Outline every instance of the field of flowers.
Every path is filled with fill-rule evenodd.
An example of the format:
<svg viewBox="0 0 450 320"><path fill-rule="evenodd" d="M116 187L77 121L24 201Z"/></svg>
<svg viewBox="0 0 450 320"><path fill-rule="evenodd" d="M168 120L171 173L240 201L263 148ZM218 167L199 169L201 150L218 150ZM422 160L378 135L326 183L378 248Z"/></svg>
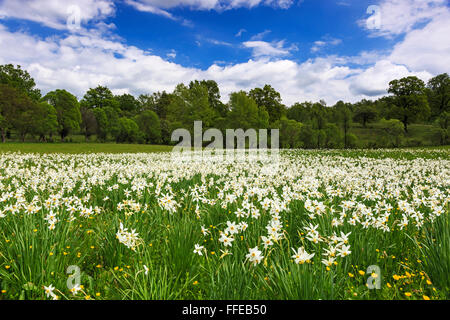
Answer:
<svg viewBox="0 0 450 320"><path fill-rule="evenodd" d="M0 299L426 299L450 299L450 239L449 214L450 149L430 150L340 151L283 151L276 174L261 170L260 162L233 163L210 161L187 163L172 162L170 153L140 154L81 154L77 155L6 153L0 155Z"/></svg>

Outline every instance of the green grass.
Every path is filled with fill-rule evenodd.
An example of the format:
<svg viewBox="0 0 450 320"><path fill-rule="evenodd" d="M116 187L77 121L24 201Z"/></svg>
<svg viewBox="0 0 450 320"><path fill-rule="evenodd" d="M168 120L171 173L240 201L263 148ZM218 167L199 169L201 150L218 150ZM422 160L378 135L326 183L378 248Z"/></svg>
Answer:
<svg viewBox="0 0 450 320"><path fill-rule="evenodd" d="M172 150L172 146L156 145L125 144L105 143L6 143L4 144L0 144L0 153L11 152L34 153L44 154L51 153L77 154L86 153L145 153L164 152L168 152Z"/></svg>

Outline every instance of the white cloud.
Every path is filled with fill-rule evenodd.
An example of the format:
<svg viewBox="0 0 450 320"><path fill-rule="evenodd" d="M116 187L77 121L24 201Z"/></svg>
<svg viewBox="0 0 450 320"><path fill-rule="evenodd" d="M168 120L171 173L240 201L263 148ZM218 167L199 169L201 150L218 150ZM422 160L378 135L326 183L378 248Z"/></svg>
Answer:
<svg viewBox="0 0 450 320"><path fill-rule="evenodd" d="M378 97L386 94L387 84L392 80L408 76L413 74L425 81L431 77L431 73L425 72L412 73L405 66L396 64L388 60L380 60L373 66L368 68L361 73L351 78L349 88L351 93L355 95L363 95L371 97Z"/></svg>
<svg viewBox="0 0 450 320"><path fill-rule="evenodd" d="M217 11L227 10L244 7L251 8L261 5L271 6L276 8L287 9L294 3L294 0L137 0L129 1L127 0L128 3L133 2L136 9L141 10L140 8L148 8L150 7L164 10L168 10L179 7L184 7L189 8L192 10L219 10ZM142 5L138 8L137 4ZM151 12L152 11L144 10L143 11Z"/></svg>
<svg viewBox="0 0 450 320"><path fill-rule="evenodd" d="M325 40L321 40L315 41L313 46L311 48L311 52L314 53L318 52L319 51L327 46L335 46L342 43L342 40L340 39L335 38L325 37L326 38Z"/></svg>
<svg viewBox="0 0 450 320"><path fill-rule="evenodd" d="M436 17L422 29L416 29L407 34L403 41L395 45L389 59L395 63L407 65L411 70L423 71L425 70L434 74L446 72L450 72L450 9L445 13L443 13Z"/></svg>
<svg viewBox="0 0 450 320"><path fill-rule="evenodd" d="M220 84L223 100L227 99L229 93L239 90L249 90L269 83L282 94L283 102L290 105L298 101L318 101L323 98L329 105L341 100L354 102L364 98L374 99L385 94L390 80L410 75L416 75L425 80L438 73L449 72L450 62L449 23L449 11L435 15L427 25L409 31L403 40L395 45L391 52L364 52L352 57L338 56L318 57L301 63L287 59L291 51L297 50L296 45L286 46L285 41L269 42L261 40L267 32L257 35L257 40L251 40L243 43L244 47L252 50L253 59L237 64L215 63L205 70L187 67L168 61L176 57L176 51L169 51L165 59L152 53L126 44L123 40L110 36L106 37L105 32L115 27L101 22L96 24L96 29L84 32L57 37L42 38L22 31L12 32L0 23L0 47L9 49L0 51L0 64L10 63L22 65L35 79L39 87L45 92L59 88L64 88L74 93L80 98L91 86L106 85L116 93L128 92L135 95L165 90L172 91L178 83L186 83L195 79L214 79ZM314 44L320 47L339 43L338 39L324 38Z"/></svg>
<svg viewBox="0 0 450 320"><path fill-rule="evenodd" d="M35 0L31 1L23 0L2 0L0 3L0 17L24 19L40 23L48 27L61 30L66 28L68 19L74 12L70 10L71 6L77 6L79 10L81 22L86 23L92 20L101 20L115 13L115 8L112 0L83 0L69 1L47 0Z"/></svg>
<svg viewBox="0 0 450 320"><path fill-rule="evenodd" d="M378 5L379 9L380 24L378 28L370 29L372 36L379 36L390 37L406 33L414 29L419 24L428 22L437 16L448 11L448 0L381 0ZM367 28L366 19L363 19L358 22L362 27ZM375 11L371 14L374 15Z"/></svg>
<svg viewBox="0 0 450 320"><path fill-rule="evenodd" d="M205 70L184 67L132 46L128 46L118 41L104 39L97 35L71 35L60 38L39 39L38 37L20 32L11 32L0 24L0 45L11 49L0 51L0 64L11 63L22 65L36 80L39 87L45 92L59 88L64 88L74 93L81 98L88 88L106 84L115 92L129 92L135 95L164 90L171 91L180 82L186 83L195 79L213 79L219 83L225 100L232 91L249 89L269 83L281 92L284 103L289 105L297 101L325 99L330 104L340 100L355 101L367 96L357 88L351 88L351 84L355 83L358 75L363 74L363 70L350 68L342 65L343 59L333 57L312 59L300 64L287 59L275 60L260 58L237 64L222 66L215 64Z"/></svg>
<svg viewBox="0 0 450 320"><path fill-rule="evenodd" d="M284 47L285 40L280 41L271 43L263 41L247 41L242 43L244 47L252 49L252 55L254 58L267 57L278 57L290 55L291 51L295 51L299 49L294 45L289 46L291 47Z"/></svg>

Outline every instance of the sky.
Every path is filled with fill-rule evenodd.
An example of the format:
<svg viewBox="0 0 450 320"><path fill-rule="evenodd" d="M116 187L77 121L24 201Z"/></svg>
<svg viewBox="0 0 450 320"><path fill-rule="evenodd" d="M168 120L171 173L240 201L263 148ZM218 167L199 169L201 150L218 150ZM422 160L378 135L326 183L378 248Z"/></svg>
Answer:
<svg viewBox="0 0 450 320"><path fill-rule="evenodd" d="M223 102L227 101L231 92L270 85L280 92L284 103L289 106L296 102L324 100L329 106L340 100L354 102L364 99L376 99L387 94L389 81L414 74L425 81L438 74L450 71L450 0L183 0L0 0L0 64L19 64L30 73L43 93L56 89L66 89L81 98L88 89L101 85L107 86L116 94L129 93L135 95L165 90L171 92L178 83L188 83L193 80L212 79L219 83Z"/></svg>

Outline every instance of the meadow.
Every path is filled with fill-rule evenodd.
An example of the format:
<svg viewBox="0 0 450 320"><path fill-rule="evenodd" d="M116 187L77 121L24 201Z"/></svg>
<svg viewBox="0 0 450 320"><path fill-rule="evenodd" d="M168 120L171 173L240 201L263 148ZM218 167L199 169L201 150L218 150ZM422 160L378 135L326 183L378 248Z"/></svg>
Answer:
<svg viewBox="0 0 450 320"><path fill-rule="evenodd" d="M263 170L260 162L230 162L213 159L182 163L171 160L171 153L149 146L68 145L58 152L56 144L0 146L0 299L81 299L85 300L116 299L404 299L437 300L450 298L450 235L449 214L450 152L448 148L373 150L300 150L282 151L276 171Z"/></svg>

